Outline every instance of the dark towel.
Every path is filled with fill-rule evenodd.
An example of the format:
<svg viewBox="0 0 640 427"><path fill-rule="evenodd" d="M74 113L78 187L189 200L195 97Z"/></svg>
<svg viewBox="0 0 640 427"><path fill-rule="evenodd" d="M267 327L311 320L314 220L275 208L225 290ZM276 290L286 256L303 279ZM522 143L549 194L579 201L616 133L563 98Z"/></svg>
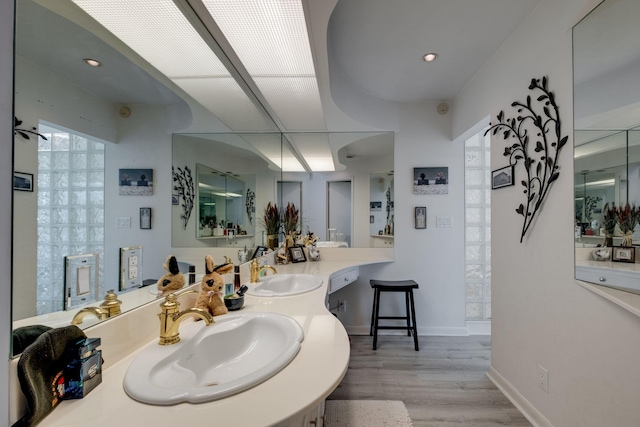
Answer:
<svg viewBox="0 0 640 427"><path fill-rule="evenodd" d="M47 326L41 325L32 325L30 326L20 327L13 330L13 340L12 354L17 355L23 352L25 348L32 344L41 334L53 328Z"/></svg>
<svg viewBox="0 0 640 427"><path fill-rule="evenodd" d="M74 325L48 330L42 334L29 346L23 351L18 363L18 376L21 388L26 398L27 404L27 412L25 416L15 423L13 427L23 427L34 426L47 416L62 400L64 393L64 370L66 365L65 348L87 337L81 329Z"/></svg>

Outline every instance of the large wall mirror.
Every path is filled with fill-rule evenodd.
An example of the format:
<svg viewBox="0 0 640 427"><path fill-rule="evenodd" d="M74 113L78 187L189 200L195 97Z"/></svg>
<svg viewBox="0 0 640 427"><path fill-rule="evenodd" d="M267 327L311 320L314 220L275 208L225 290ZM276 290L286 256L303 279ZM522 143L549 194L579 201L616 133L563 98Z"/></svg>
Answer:
<svg viewBox="0 0 640 427"><path fill-rule="evenodd" d="M612 248L600 251L599 247L607 245L605 225L605 207L623 207L628 203L633 206L640 206L640 96L640 29L636 23L640 13L640 2L633 0L605 0L573 29L574 93L574 150L576 278L640 294L640 264L618 255L628 253L623 249L617 249L622 243L624 233L617 224L608 245ZM640 245L640 227L636 226L632 234L633 246ZM640 253L640 247L634 250Z"/></svg>
<svg viewBox="0 0 640 427"><path fill-rule="evenodd" d="M282 133L274 131L242 90L233 87L233 78L225 75L207 83L213 93L186 93L196 79L172 80L103 28L70 0L51 2L21 0L16 2L15 115L22 123L17 128L41 133L44 138L29 133L29 140L18 133L14 138L16 189L14 193L12 328L41 324L53 327L64 326L83 305L98 306L111 288L123 303L123 311L157 300L153 286L121 289L121 253L129 249L139 264L127 270L132 283L151 283L166 272L162 266L173 248L242 248L265 243L259 217L267 202L296 203L301 211L303 232L311 231L332 245L328 230L336 229L335 240L347 247L375 247L374 232L369 225L371 196L384 201L384 195L370 191L371 182L379 183L380 191L388 191L393 205L393 134L388 132L340 133ZM172 167L189 167L198 190L188 222L183 219L181 201L173 190ZM351 209L342 213L338 227L328 213L330 187L349 191ZM334 165L333 171L315 172L318 162L327 160L327 152ZM136 179L148 185L122 188L121 183ZM89 58L99 59L103 65L93 68L82 61ZM88 270L69 266L84 260L93 267ZM88 316L79 327L91 326L99 320ZM393 212L383 213L381 221L393 222ZM144 228L141 212L152 213ZM231 132L231 128L252 130L245 133ZM63 284L72 283L70 296Z"/></svg>
<svg viewBox="0 0 640 427"><path fill-rule="evenodd" d="M269 201L284 209L291 202L300 212L299 228L302 234L313 233L318 239L318 246L340 248L393 247L393 166L394 136L392 132L341 132L275 133L258 133L174 134L173 139L173 168L188 168L196 172L196 185L198 197L195 219L184 225L181 219L182 207L174 204L172 211L172 247L217 247L266 245L266 235L260 219ZM330 171L306 172L303 163L313 163L315 159L305 150L306 155L293 153L292 146L311 148L317 152L332 153L325 161L330 162ZM236 213L232 220L222 224L218 206L228 206L235 203ZM210 200L207 195L214 195L216 207L216 217L212 224ZM228 182L235 182L241 190L230 190ZM229 235L228 228L239 224L241 228ZM226 194L223 198L222 186L226 186ZM371 206L380 203L380 209Z"/></svg>

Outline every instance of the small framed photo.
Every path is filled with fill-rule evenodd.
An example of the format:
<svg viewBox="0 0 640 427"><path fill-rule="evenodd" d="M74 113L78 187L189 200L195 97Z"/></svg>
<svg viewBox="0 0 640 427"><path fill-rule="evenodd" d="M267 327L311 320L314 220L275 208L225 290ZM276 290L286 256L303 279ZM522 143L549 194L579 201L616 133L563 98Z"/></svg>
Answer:
<svg viewBox="0 0 640 427"><path fill-rule="evenodd" d="M34 175L29 173L14 172L13 181L13 189L19 191L26 191L33 192L33 183Z"/></svg>
<svg viewBox="0 0 640 427"><path fill-rule="evenodd" d="M514 165L511 165L492 171L492 189L496 189L500 188L514 185Z"/></svg>
<svg viewBox="0 0 640 427"><path fill-rule="evenodd" d="M635 263L635 247L613 247L612 256L612 261L618 262Z"/></svg>
<svg viewBox="0 0 640 427"><path fill-rule="evenodd" d="M427 211L426 207L415 207L414 218L414 225L415 229L425 229L427 228L426 224L427 218Z"/></svg>
<svg viewBox="0 0 640 427"><path fill-rule="evenodd" d="M268 252L268 248L264 246L257 246L255 250L251 259L258 258L264 255Z"/></svg>
<svg viewBox="0 0 640 427"><path fill-rule="evenodd" d="M307 262L306 257L304 253L304 250L302 246L293 246L288 248L290 257L292 262L294 263L303 262Z"/></svg>
<svg viewBox="0 0 640 427"><path fill-rule="evenodd" d="M152 211L150 207L143 207L141 208L140 209L140 229L151 229L151 223Z"/></svg>

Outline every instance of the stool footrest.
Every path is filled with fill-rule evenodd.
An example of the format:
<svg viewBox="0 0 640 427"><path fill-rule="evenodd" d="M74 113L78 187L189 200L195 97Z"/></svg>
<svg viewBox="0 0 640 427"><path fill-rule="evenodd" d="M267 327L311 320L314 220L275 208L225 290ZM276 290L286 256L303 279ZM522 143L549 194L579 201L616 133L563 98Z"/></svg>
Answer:
<svg viewBox="0 0 640 427"><path fill-rule="evenodd" d="M396 316L391 317L389 316L378 316L378 319L388 319L405 320L410 318L407 316L400 317Z"/></svg>

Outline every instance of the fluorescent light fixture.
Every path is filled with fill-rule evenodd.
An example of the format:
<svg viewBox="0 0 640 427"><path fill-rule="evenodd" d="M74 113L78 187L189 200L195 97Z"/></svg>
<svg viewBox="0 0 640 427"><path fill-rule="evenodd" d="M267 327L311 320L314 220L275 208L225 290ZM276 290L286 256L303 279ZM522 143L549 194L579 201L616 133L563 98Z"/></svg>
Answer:
<svg viewBox="0 0 640 427"><path fill-rule="evenodd" d="M334 167L333 157L329 156L330 157L313 157L305 156L305 159L313 172L331 172L335 171L335 165Z"/></svg>
<svg viewBox="0 0 640 427"><path fill-rule="evenodd" d="M615 179L610 179L602 180L598 181L588 182L584 185L588 186L592 186L609 185L614 185L615 183Z"/></svg>
<svg viewBox="0 0 640 427"><path fill-rule="evenodd" d="M322 130L326 129L313 60L304 12L301 0L202 0L203 4L222 32L273 111L288 130L299 129Z"/></svg>

